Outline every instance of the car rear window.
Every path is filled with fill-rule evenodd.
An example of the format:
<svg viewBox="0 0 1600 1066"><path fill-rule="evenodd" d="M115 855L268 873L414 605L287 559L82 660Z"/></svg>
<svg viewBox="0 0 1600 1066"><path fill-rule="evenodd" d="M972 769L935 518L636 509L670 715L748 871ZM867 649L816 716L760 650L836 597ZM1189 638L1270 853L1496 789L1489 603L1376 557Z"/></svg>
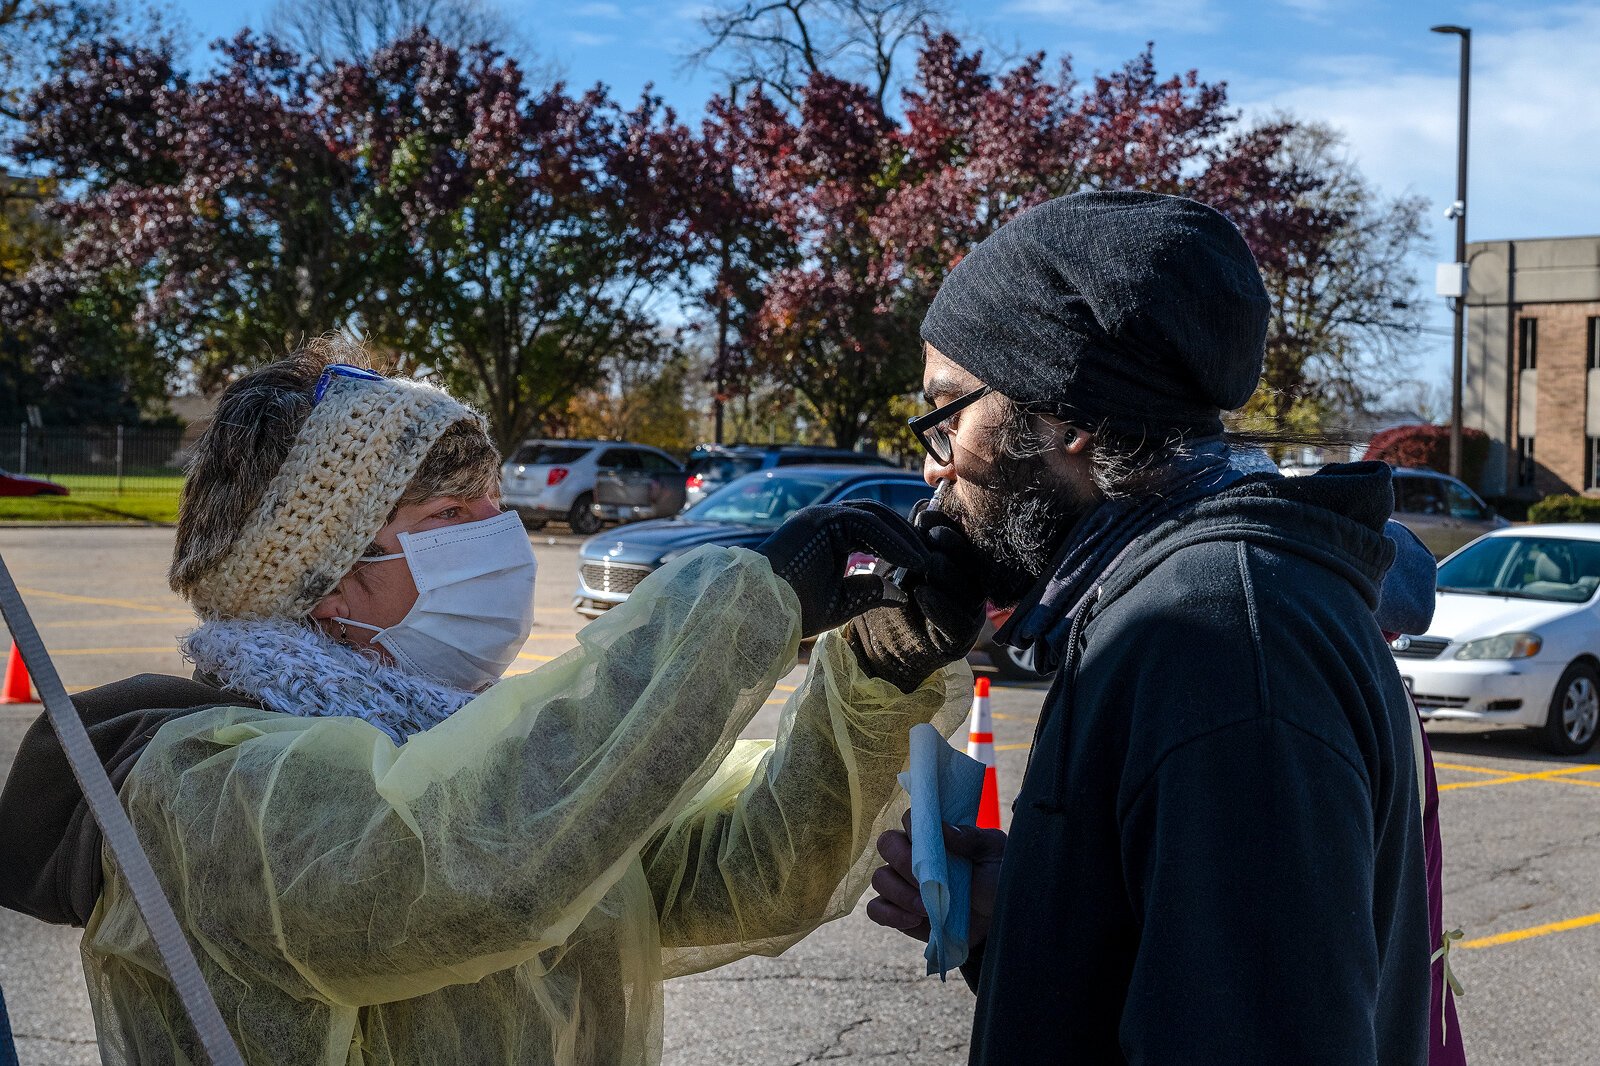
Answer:
<svg viewBox="0 0 1600 1066"><path fill-rule="evenodd" d="M574 463L592 449L587 446L559 444L525 444L519 447L511 461L520 465L553 465Z"/></svg>
<svg viewBox="0 0 1600 1066"><path fill-rule="evenodd" d="M776 465L831 464L846 464L891 466L891 463L879 456L863 452L840 451L836 452L786 453L780 454Z"/></svg>
<svg viewBox="0 0 1600 1066"><path fill-rule="evenodd" d="M725 482L759 469L763 460L757 456L703 456L691 460L686 471L690 475L700 475L705 481Z"/></svg>
<svg viewBox="0 0 1600 1066"><path fill-rule="evenodd" d="M756 474L723 487L683 514L686 520L716 523L724 522L770 528L780 525L793 513L821 498L832 487L829 482L794 476L772 476Z"/></svg>

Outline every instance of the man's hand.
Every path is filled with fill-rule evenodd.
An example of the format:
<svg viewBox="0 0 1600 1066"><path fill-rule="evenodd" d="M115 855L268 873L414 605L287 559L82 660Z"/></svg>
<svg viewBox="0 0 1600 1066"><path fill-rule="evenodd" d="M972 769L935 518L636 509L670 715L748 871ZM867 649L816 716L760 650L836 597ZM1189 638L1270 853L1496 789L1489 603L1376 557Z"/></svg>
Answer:
<svg viewBox="0 0 1600 1066"><path fill-rule="evenodd" d="M927 942L930 934L929 922L912 869L912 851L910 833L910 816L908 811L903 818L904 831L890 830L879 837L876 848L886 864L874 873L871 884L878 896L867 904L867 915L875 923L901 931L917 940ZM974 950L986 939L994 909L1006 836L1002 831L953 826L947 823L943 827L945 846L949 854L968 858L973 864L970 901L969 945Z"/></svg>
<svg viewBox="0 0 1600 1066"><path fill-rule="evenodd" d="M773 571L793 588L800 602L802 636L808 638L843 625L856 615L884 602L883 580L872 573L845 577L851 555L866 554L919 573L925 569L930 554L909 522L882 504L868 501L853 501L842 504L811 506L798 511L755 550L769 558Z"/></svg>
<svg viewBox="0 0 1600 1066"><path fill-rule="evenodd" d="M929 551L923 579L912 588L906 603L875 608L850 620L849 637L864 668L872 675L890 681L906 693L914 690L934 671L969 654L983 626L985 590L980 579L986 568L976 549L948 515L929 510L917 516L915 525Z"/></svg>

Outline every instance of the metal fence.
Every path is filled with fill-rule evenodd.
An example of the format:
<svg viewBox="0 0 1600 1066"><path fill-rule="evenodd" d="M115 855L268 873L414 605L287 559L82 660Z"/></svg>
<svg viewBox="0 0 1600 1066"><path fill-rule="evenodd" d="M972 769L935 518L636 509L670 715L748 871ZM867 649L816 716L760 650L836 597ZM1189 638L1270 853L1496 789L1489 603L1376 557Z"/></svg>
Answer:
<svg viewBox="0 0 1600 1066"><path fill-rule="evenodd" d="M122 426L41 428L24 424L0 433L0 470L46 479L66 486L73 495L175 494L182 483L182 430Z"/></svg>

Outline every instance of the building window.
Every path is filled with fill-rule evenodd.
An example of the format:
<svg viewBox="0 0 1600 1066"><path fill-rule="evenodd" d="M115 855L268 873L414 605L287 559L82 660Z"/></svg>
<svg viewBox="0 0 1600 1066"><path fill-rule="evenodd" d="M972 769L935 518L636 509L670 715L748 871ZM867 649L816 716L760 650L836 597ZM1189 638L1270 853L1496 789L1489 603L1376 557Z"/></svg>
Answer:
<svg viewBox="0 0 1600 1066"><path fill-rule="evenodd" d="M1538 319L1522 318L1519 322L1518 355L1518 370L1532 370L1537 368L1537 331Z"/></svg>
<svg viewBox="0 0 1600 1066"><path fill-rule="evenodd" d="M1585 489L1600 489L1600 437L1590 436L1586 438L1587 448L1587 457L1585 479Z"/></svg>
<svg viewBox="0 0 1600 1066"><path fill-rule="evenodd" d="M1587 365L1589 370L1600 370L1600 317L1588 317L1587 322Z"/></svg>
<svg viewBox="0 0 1600 1066"><path fill-rule="evenodd" d="M1519 436L1517 448L1517 483L1519 487L1530 487L1534 485L1535 477L1534 438L1530 436Z"/></svg>

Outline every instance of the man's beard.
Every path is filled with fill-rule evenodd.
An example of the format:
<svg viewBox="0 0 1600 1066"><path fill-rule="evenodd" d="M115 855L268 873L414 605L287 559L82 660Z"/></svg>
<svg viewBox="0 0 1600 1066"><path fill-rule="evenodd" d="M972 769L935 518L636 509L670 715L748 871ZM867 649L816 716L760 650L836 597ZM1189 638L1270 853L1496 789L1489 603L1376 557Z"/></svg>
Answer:
<svg viewBox="0 0 1600 1066"><path fill-rule="evenodd" d="M966 479L962 498L952 497L941 506L957 523L989 563L983 581L991 602L1000 607L1013 607L1044 576L1063 535L1096 505L1097 501L1079 499L1067 486L1051 483L1043 458L1007 461L994 484L981 485Z"/></svg>

